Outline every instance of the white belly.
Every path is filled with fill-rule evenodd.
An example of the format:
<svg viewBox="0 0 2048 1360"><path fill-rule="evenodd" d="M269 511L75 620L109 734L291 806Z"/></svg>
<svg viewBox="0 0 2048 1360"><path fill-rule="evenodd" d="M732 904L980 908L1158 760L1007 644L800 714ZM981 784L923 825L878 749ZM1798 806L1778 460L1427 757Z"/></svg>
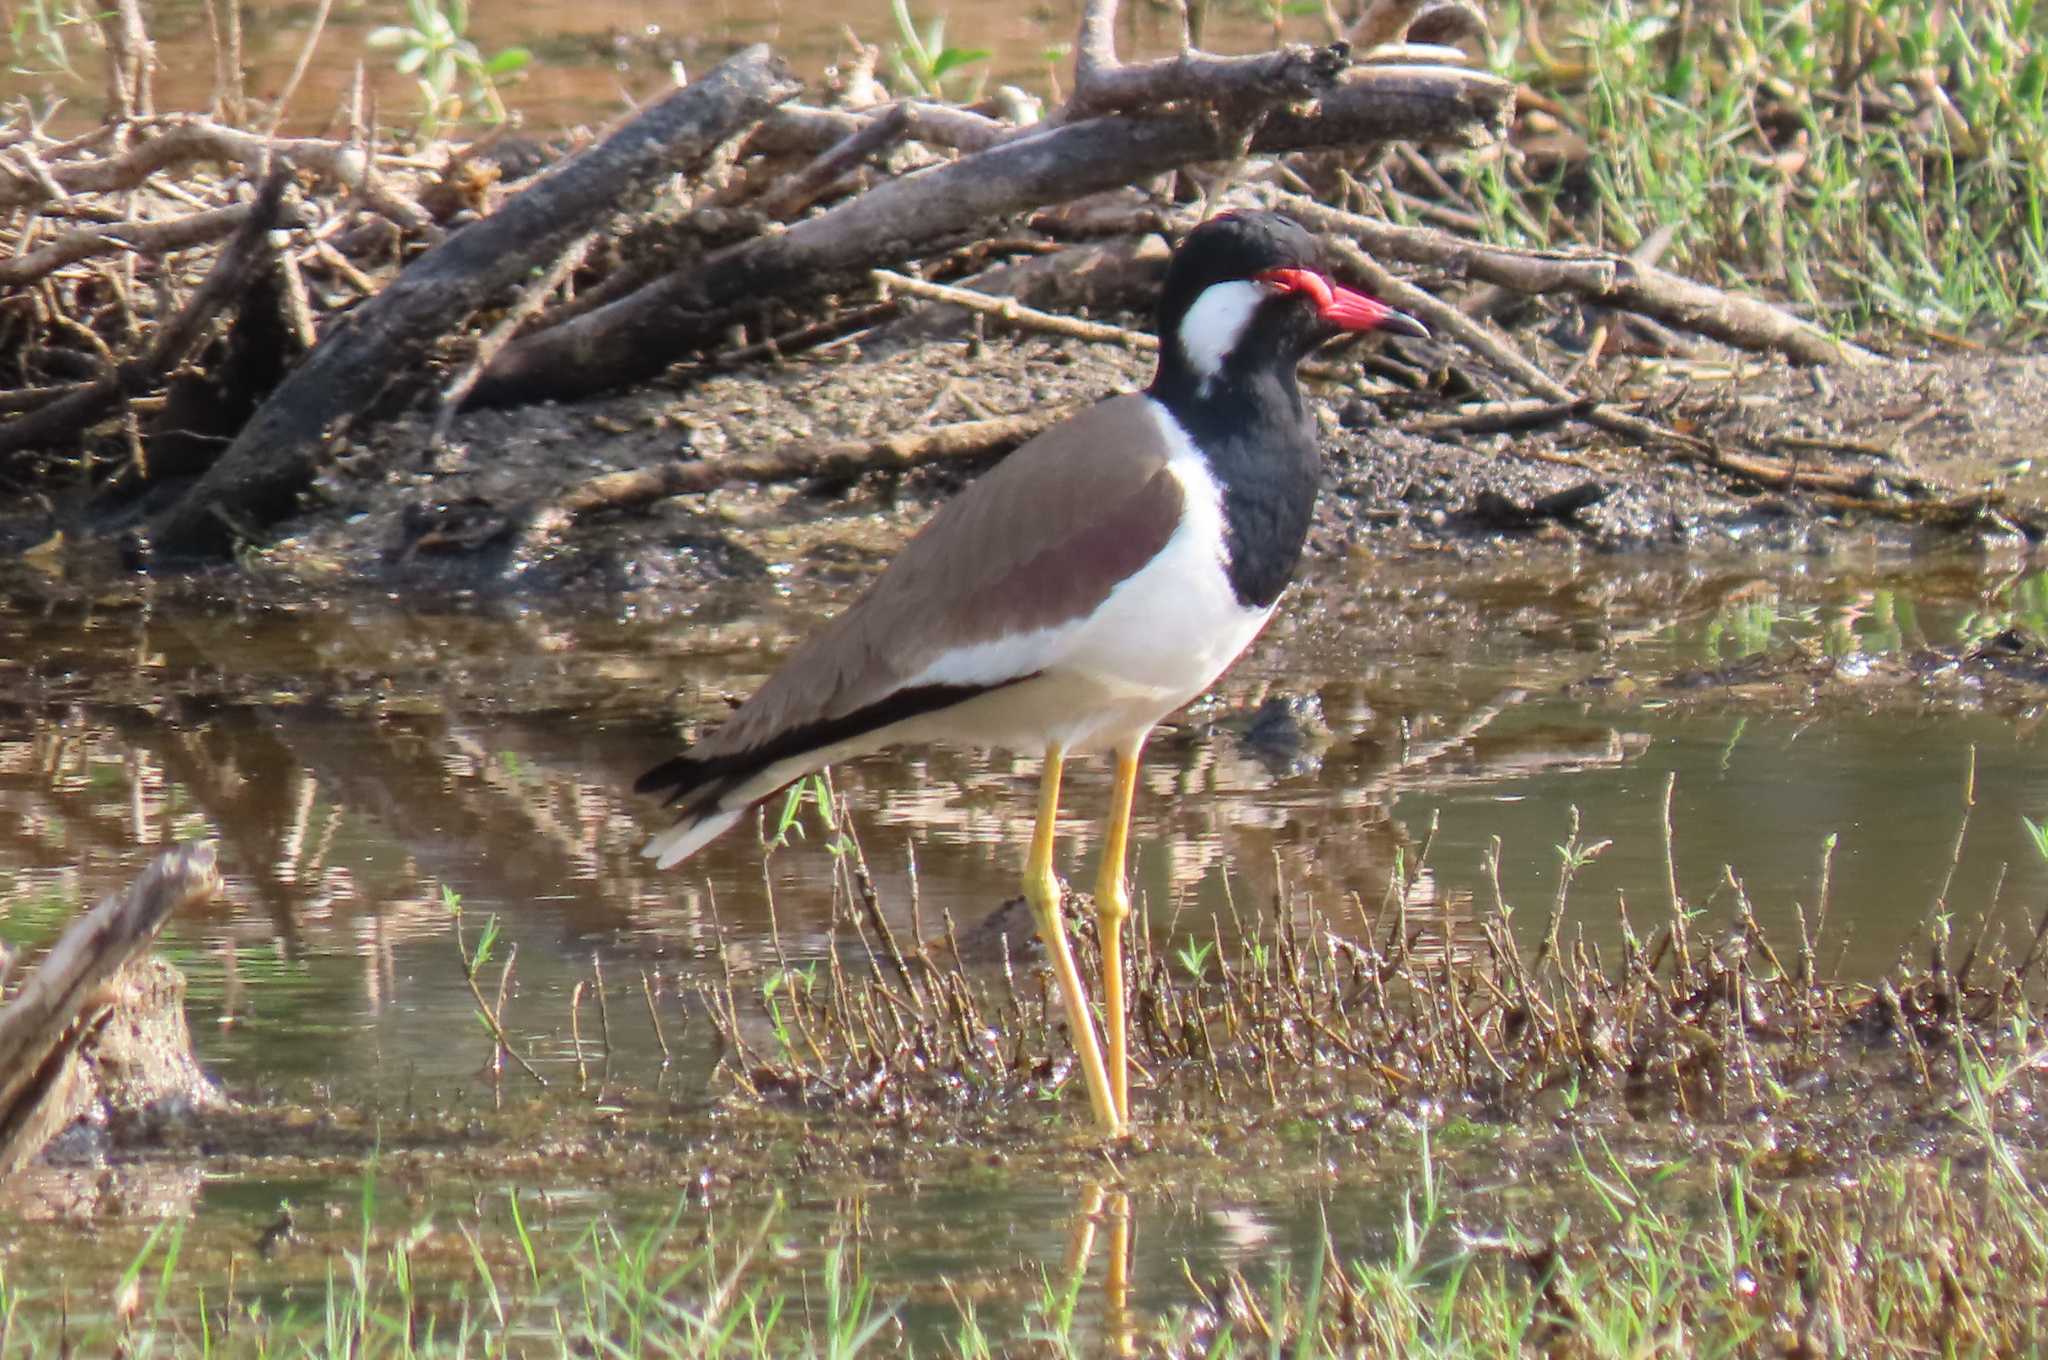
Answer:
<svg viewBox="0 0 2048 1360"><path fill-rule="evenodd" d="M1067 624L950 653L918 678L919 682L992 683L1028 670L1037 676L909 725L924 735L1030 751L1056 744L1073 751L1126 744L1208 688L1266 624L1273 609L1248 607L1238 600L1228 578L1223 552L1223 515L1219 488L1177 424L1160 408L1154 408L1162 433L1177 450L1168 467L1183 485L1183 521L1158 555L1115 588L1093 613Z"/></svg>

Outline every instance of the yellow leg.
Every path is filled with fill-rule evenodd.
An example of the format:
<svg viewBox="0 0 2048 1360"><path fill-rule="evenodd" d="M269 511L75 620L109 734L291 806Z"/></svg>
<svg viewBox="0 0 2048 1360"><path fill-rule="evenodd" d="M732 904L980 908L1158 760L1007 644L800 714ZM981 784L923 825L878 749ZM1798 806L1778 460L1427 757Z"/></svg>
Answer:
<svg viewBox="0 0 2048 1360"><path fill-rule="evenodd" d="M1135 1338L1128 1306L1129 1288L1129 1263L1132 1229L1129 1196L1120 1192L1109 1197L1110 1236L1104 1284L1104 1322L1108 1352L1120 1357L1135 1354Z"/></svg>
<svg viewBox="0 0 2048 1360"><path fill-rule="evenodd" d="M1041 781L1038 815L1024 877L1024 893L1035 912L1040 933L1053 963L1056 980L1065 1004L1070 1032L1078 1055L1098 1125L1112 1137L1122 1134L1122 1124L1107 1077L1084 987L1072 955L1060 909L1060 888L1052 866L1054 837L1064 753L1057 747L1047 749Z"/></svg>
<svg viewBox="0 0 2048 1360"><path fill-rule="evenodd" d="M1121 931L1131 909L1123 881L1128 829L1139 765L1139 744L1118 750L1108 823L1095 892L1095 899L1103 973L1104 1019L1108 1073L1119 1122L1129 1126L1127 1039Z"/></svg>

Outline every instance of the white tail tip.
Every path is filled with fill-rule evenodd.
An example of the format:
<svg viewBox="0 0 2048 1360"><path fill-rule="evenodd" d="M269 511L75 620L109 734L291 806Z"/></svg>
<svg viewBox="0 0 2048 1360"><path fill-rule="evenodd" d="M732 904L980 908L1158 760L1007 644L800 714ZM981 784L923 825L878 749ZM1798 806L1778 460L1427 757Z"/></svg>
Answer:
<svg viewBox="0 0 2048 1360"><path fill-rule="evenodd" d="M715 811L706 816L686 819L651 839L643 848L642 854L656 861L656 868L667 869L683 861L730 828L747 811L745 806L736 809Z"/></svg>

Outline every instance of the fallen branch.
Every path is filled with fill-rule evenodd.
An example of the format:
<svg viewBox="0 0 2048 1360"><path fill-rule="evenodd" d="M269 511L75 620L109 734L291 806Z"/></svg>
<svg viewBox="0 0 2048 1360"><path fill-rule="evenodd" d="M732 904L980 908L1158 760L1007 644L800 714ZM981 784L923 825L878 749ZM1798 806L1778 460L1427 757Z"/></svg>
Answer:
<svg viewBox="0 0 2048 1360"><path fill-rule="evenodd" d="M1345 37L1360 52L1368 52L1386 43L1397 41L1405 35L1426 0L1371 0Z"/></svg>
<svg viewBox="0 0 2048 1360"><path fill-rule="evenodd" d="M69 443L123 401L155 389L197 346L220 311L245 293L253 279L275 258L269 235L281 220L285 191L291 180L291 166L280 163L264 181L254 202L234 210L242 215L234 236L220 253L203 281L140 356L121 361L106 375L0 427L0 458L26 449Z"/></svg>
<svg viewBox="0 0 2048 1360"><path fill-rule="evenodd" d="M1691 459L1702 466L1757 482L1774 489L1810 491L1871 501L1877 499L1883 485L1883 477L1871 470L1845 471L1805 465L1796 460L1778 460L1715 448L1709 455Z"/></svg>
<svg viewBox="0 0 2048 1360"><path fill-rule="evenodd" d="M328 457L339 426L372 406L393 378L414 373L432 345L483 306L557 258L571 241L653 191L670 176L696 167L798 89L763 45L743 51L700 80L650 105L602 142L557 165L504 202L494 214L466 227L414 261L383 291L350 314L271 395L219 460L184 496L149 524L152 549L176 556L224 554L233 544L230 521L264 525L291 512Z"/></svg>
<svg viewBox="0 0 2048 1360"><path fill-rule="evenodd" d="M754 315L763 300L800 290L814 292L928 252L993 219L1119 186L1190 164L1240 155L1243 138L1204 112L1142 118L1117 114L1037 131L952 162L891 181L817 216L717 252L689 271L665 276L612 303L513 342L491 366L471 397L474 405L504 405L544 399L575 399L654 376L696 347L724 333L738 308ZM1400 139L1483 141L1498 135L1512 104L1513 87L1490 76L1457 70L1385 67L1353 70L1309 113L1275 112L1263 120L1251 148L1274 154Z"/></svg>
<svg viewBox="0 0 2048 1360"><path fill-rule="evenodd" d="M69 1118L58 1109L73 1055L95 1026L105 1004L102 993L116 973L147 946L170 915L203 902L220 887L212 844L183 845L161 853L125 891L107 896L66 931L0 1014L0 1176L22 1166Z"/></svg>
<svg viewBox="0 0 2048 1360"><path fill-rule="evenodd" d="M1155 336L1127 328L1043 311L1025 305L1012 297L1001 297L924 280L887 270L874 270L871 275L885 298L897 292L967 308L1022 328L1091 342L1115 344L1139 352L1156 352L1159 344Z"/></svg>
<svg viewBox="0 0 2048 1360"><path fill-rule="evenodd" d="M515 336L519 329L580 266L598 237L595 231L585 233L569 243L546 272L525 286L516 301L479 341L475 352L454 380L443 389L428 443L434 450L445 447L454 416L492 358Z"/></svg>
<svg viewBox="0 0 2048 1360"><path fill-rule="evenodd" d="M141 139L120 155L98 159L69 159L48 164L47 182L9 167L0 159L0 211L33 207L53 197L52 188L68 194L112 192L136 188L161 170L195 161L211 160L237 165L252 177L264 172L271 155L282 156L301 168L353 187L361 181L369 152L348 142L309 138L269 138L194 116L167 116L126 125Z"/></svg>
<svg viewBox="0 0 2048 1360"><path fill-rule="evenodd" d="M1221 106L1241 116L1243 111L1310 99L1334 84L1349 63L1349 46L1339 42L1319 49L1294 43L1270 52L1244 56L1218 56L1189 48L1173 58L1128 64L1115 61L1086 67L1066 108L1068 118L1114 111L1153 109L1178 101Z"/></svg>
<svg viewBox="0 0 2048 1360"><path fill-rule="evenodd" d="M1476 434L1527 431L1588 417L1597 403L1591 398L1561 401L1538 397L1466 405L1402 422L1400 428L1410 434L1433 436L1450 433Z"/></svg>
<svg viewBox="0 0 2048 1360"><path fill-rule="evenodd" d="M0 259L0 288L21 287L67 266L96 256L120 253L159 255L208 243L232 234L250 216L250 204L238 204L161 220L112 223L69 231L42 247L12 258Z"/></svg>
<svg viewBox="0 0 2048 1360"><path fill-rule="evenodd" d="M812 160L805 167L769 189L756 206L769 217L777 219L795 217L825 193L833 184L876 154L895 144L908 134L911 120L904 105L898 105L852 132Z"/></svg>
<svg viewBox="0 0 2048 1360"><path fill-rule="evenodd" d="M1146 332L1035 309L1016 299L931 282L887 270L876 270L870 275L886 297L893 291L962 307L1025 329L1095 343L1113 344L1139 353L1157 353L1158 338ZM1311 361L1301 364L1299 371L1305 378L1349 383L1357 381L1357 374L1336 362Z"/></svg>
<svg viewBox="0 0 2048 1360"><path fill-rule="evenodd" d="M816 478L851 478L879 471L901 471L930 463L1006 452L1079 409L1080 402L1025 413L945 425L873 439L792 443L763 453L609 473L583 482L554 498L542 515L576 517L600 511L630 508L675 496L708 492L733 483L759 484Z"/></svg>
<svg viewBox="0 0 2048 1360"><path fill-rule="evenodd" d="M792 102L777 109L746 139L741 156L822 154L880 120L902 115L906 139L964 152L978 152L1026 131L966 109L911 100L872 109L826 109Z"/></svg>
<svg viewBox="0 0 2048 1360"><path fill-rule="evenodd" d="M1276 194L1276 205L1318 230L1348 235L1377 257L1458 270L1469 276L1523 292L1562 291L1626 311L1641 313L1745 349L1778 351L1803 364L1860 363L1875 359L1870 353L1768 303L1734 295L1622 257L1517 251L1477 244L1428 228L1399 226L1329 207L1298 194Z"/></svg>

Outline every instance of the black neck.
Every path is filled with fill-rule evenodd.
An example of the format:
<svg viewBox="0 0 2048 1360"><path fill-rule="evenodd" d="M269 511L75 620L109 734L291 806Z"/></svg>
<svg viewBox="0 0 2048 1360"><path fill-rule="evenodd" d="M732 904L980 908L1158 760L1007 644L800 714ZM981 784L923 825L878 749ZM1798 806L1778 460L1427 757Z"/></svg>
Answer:
<svg viewBox="0 0 2048 1360"><path fill-rule="evenodd" d="M1175 354L1164 359L1149 392L1179 421L1222 489L1228 576L1238 600L1249 607L1270 607L1293 576L1304 545L1321 476L1321 464L1311 421L1300 395L1291 358L1244 366L1229 364L1205 384Z"/></svg>

